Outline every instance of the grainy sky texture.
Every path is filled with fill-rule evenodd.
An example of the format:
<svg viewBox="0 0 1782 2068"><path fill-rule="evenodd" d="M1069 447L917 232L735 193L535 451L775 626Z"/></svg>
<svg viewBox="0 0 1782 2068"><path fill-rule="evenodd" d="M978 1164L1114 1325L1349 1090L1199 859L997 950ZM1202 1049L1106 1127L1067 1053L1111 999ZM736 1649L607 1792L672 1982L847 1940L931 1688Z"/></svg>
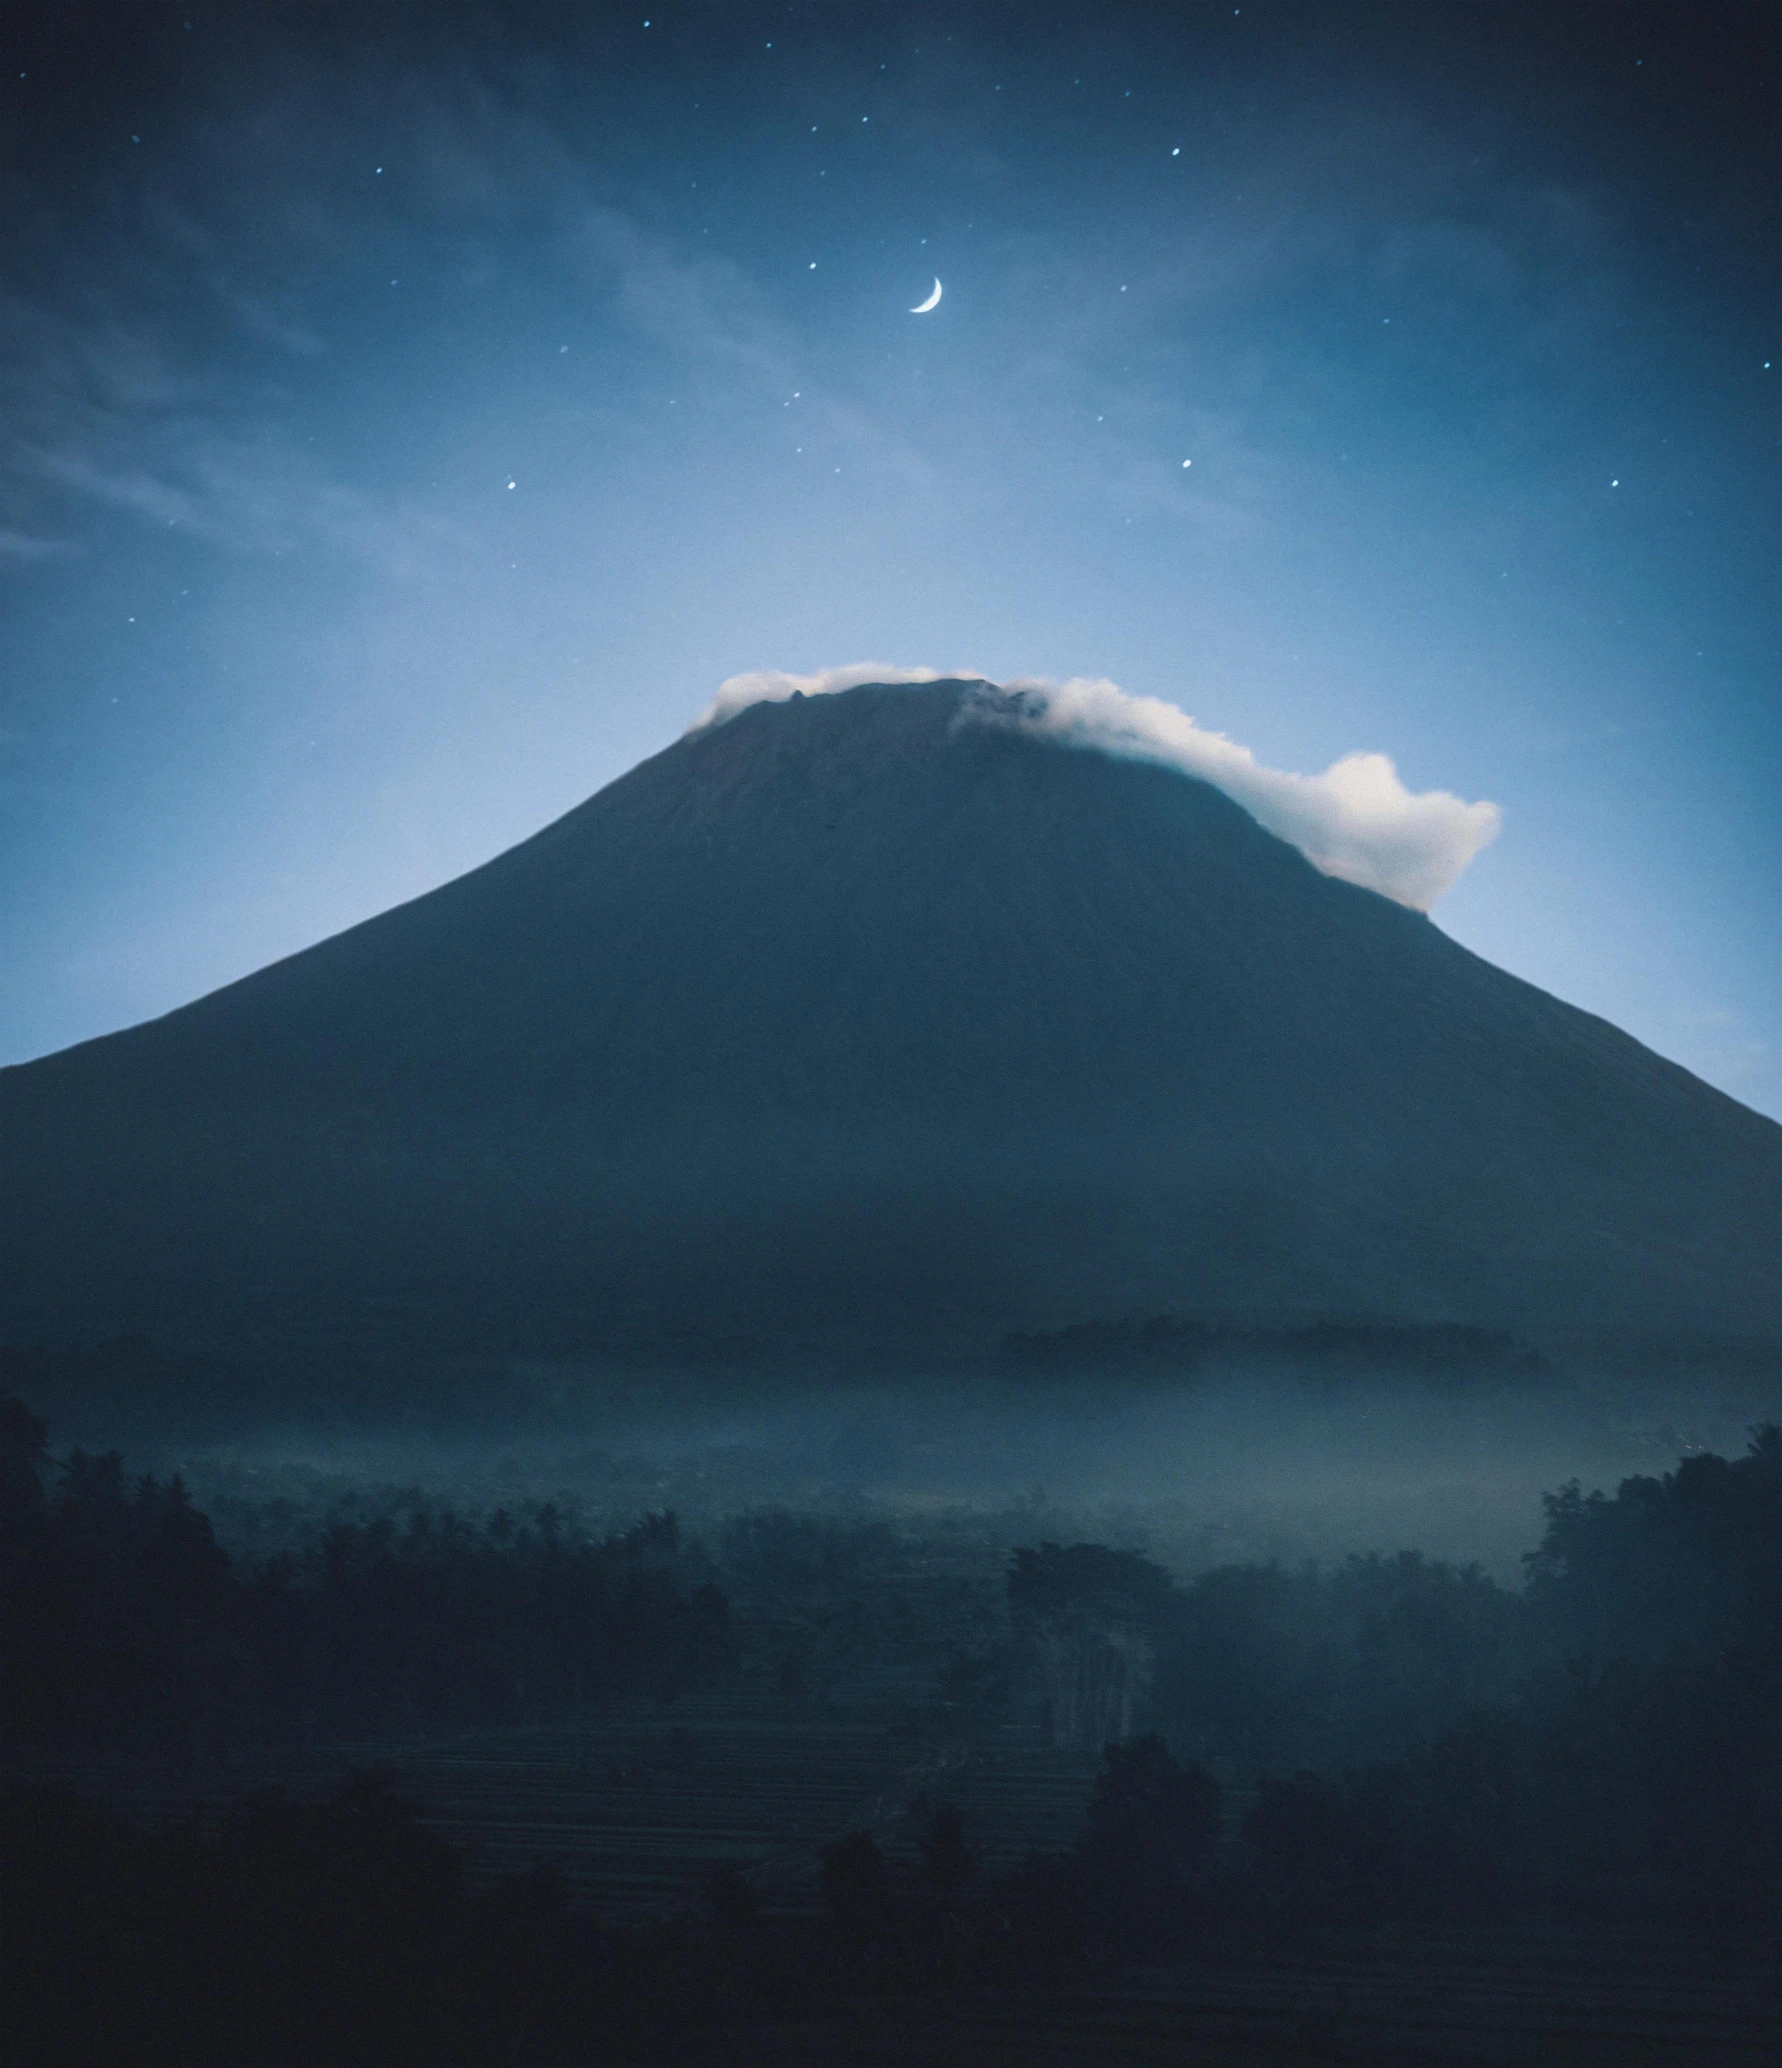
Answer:
<svg viewBox="0 0 1782 2068"><path fill-rule="evenodd" d="M1737 5L1008 7L98 7L25 0L0 35L0 1060L18 1060L159 1012L487 859L675 737L737 672L885 661L1010 676L1106 676L1240 742L1271 768L1315 774L1350 753L1390 754L1406 786L1500 805L1504 828L1436 907L1437 922L1490 959L1612 1020L1753 1105L1782 1116L1782 457L1777 17Z"/></svg>

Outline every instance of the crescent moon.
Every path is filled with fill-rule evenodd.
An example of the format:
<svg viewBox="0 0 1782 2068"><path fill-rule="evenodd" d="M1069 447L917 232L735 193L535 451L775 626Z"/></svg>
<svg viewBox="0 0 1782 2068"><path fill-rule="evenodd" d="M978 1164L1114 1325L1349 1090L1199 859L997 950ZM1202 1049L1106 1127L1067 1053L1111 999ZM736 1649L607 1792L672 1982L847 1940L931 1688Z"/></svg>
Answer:
<svg viewBox="0 0 1782 2068"><path fill-rule="evenodd" d="M909 313L928 313L936 307L942 298L942 286L937 276L934 282L933 290L927 299L912 308Z"/></svg>

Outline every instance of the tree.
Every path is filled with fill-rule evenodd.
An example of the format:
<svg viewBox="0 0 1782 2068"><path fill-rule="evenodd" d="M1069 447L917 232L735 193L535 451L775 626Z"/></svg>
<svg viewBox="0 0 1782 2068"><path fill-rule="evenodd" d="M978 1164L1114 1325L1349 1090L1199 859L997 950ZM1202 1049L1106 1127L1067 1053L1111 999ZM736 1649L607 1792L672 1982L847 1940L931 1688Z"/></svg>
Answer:
<svg viewBox="0 0 1782 2068"><path fill-rule="evenodd" d="M1205 1769L1179 1764L1158 1736L1147 1735L1123 1744L1109 1744L1087 1813L1086 1829L1071 1863L1086 1921L1128 1957L1161 1957L1174 1948L1196 1912L1196 1899L1217 1843L1222 1791Z"/></svg>
<svg viewBox="0 0 1782 2068"><path fill-rule="evenodd" d="M1044 1688L1050 1728L1055 1744L1117 1744L1131 1736L1137 1707L1149 1687L1158 1643L1179 1612L1180 1595L1168 1573L1144 1556L1099 1545L1042 1543L1038 1549L1017 1549L1006 1585L1011 1611L1032 1652Z"/></svg>
<svg viewBox="0 0 1782 2068"><path fill-rule="evenodd" d="M1583 1659L1715 1657L1729 1644L1770 1645L1782 1623L1782 1426L1767 1424L1754 1429L1747 1456L1732 1461L1709 1453L1687 1458L1661 1479L1639 1476L1623 1480L1612 1500L1598 1491L1585 1496L1576 1481L1543 1499L1547 1520L1541 1546L1528 1556L1528 1596L1551 1641L1565 1656Z"/></svg>
<svg viewBox="0 0 1782 2068"><path fill-rule="evenodd" d="M1220 1785L1202 1767L1180 1764L1157 1735L1147 1735L1123 1744L1110 1744L1088 1808L1082 1851L1150 1880L1179 1881L1204 1860L1217 1840L1221 1805Z"/></svg>

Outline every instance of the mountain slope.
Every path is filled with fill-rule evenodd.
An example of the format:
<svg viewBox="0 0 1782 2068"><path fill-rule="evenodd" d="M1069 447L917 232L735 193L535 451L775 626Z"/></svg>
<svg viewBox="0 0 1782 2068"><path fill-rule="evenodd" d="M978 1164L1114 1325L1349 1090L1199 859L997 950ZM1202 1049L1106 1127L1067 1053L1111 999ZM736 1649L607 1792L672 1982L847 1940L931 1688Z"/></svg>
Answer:
<svg viewBox="0 0 1782 2068"><path fill-rule="evenodd" d="M1191 1309L1266 1316L1352 1314L1534 1326L1632 1325L1752 1333L1782 1328L1782 1131L1616 1031L1478 960L1413 911L1321 874L1217 791L1184 775L961 720L977 690L948 682L765 705L682 740L486 868L151 1024L0 1074L0 1218L8 1327L53 1336L126 1326L234 1336L366 1324L612 1345L737 1329L945 1336Z"/></svg>

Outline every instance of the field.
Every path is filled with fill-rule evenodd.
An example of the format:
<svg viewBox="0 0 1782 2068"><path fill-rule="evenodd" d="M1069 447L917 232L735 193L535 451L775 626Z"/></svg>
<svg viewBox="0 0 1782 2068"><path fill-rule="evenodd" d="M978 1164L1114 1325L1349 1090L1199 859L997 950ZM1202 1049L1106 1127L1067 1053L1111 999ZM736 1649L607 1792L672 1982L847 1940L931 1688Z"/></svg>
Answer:
<svg viewBox="0 0 1782 2068"><path fill-rule="evenodd" d="M1557 1926L1551 1930L1325 1932L1273 1948L1248 1940L1164 1971L1111 1972L1056 1993L862 2001L822 2022L712 2036L706 2061L732 2068L1151 2068L1657 2068L1766 2068L1777 2059L1782 2010L1776 1950L1707 1933ZM467 1847L477 1880L551 1860L601 1916L633 1923L691 1913L713 1868L742 1871L766 1911L814 1908L820 1847L847 1830L871 1829L891 1856L912 1853L926 1801L958 1806L982 1867L992 1872L1074 1839L1096 1766L1088 1752L1052 1748L1030 1724L947 1730L945 1718L911 1721L906 1705L884 1700L801 1707L753 1693L611 1711L544 1726L260 1756L190 1781L183 1794L117 1763L63 1769L78 1785L147 1815L269 1784L319 1791L351 1764L390 1763L436 1829Z"/></svg>
<svg viewBox="0 0 1782 2068"><path fill-rule="evenodd" d="M1724 1944L1707 1934L1545 1933L1328 1935L1271 1957L1250 1947L1161 1971L1131 1973L1044 1998L981 1998L917 2007L865 2003L824 2029L784 2030L708 2059L744 2068L1090 2068L1404 2068L1764 2068L1778 2058L1779 2009L1775 1950Z"/></svg>
<svg viewBox="0 0 1782 2068"><path fill-rule="evenodd" d="M702 1879L717 1865L743 1870L766 1908L801 1908L816 1901L817 1849L845 1831L869 1829L889 1853L913 1852L924 1801L943 1798L959 1808L984 1866L999 1870L1030 1850L1063 1847L1076 1835L1092 1782L1094 1759L1052 1749L1028 1726L974 1739L923 1733L870 1714L810 1718L683 1709L671 1725L642 1718L500 1735L410 1752L398 1762L404 1785L424 1801L437 1828L468 1844L485 1869L509 1869L545 1856L558 1862L577 1889L609 1917L661 1916L696 1900Z"/></svg>
<svg viewBox="0 0 1782 2068"><path fill-rule="evenodd" d="M963 1734L910 1721L902 1704L867 1703L810 1709L733 1697L604 1711L548 1725L250 1755L171 1784L163 1771L150 1780L122 1761L57 1763L53 1775L141 1816L172 1814L198 1800L224 1801L262 1785L319 1793L353 1766L389 1765L435 1829L468 1849L474 1879L553 1862L578 1895L615 1922L668 1916L697 1904L705 1877L721 1866L744 1871L765 1907L800 1909L817 1903L818 1848L848 1830L870 1829L890 1854L913 1852L924 1799L944 1799L959 1808L982 1866L994 1873L1031 1851L1064 1847L1077 1833L1097 1762L1086 1750L1055 1750L1032 1725L1008 1725Z"/></svg>

